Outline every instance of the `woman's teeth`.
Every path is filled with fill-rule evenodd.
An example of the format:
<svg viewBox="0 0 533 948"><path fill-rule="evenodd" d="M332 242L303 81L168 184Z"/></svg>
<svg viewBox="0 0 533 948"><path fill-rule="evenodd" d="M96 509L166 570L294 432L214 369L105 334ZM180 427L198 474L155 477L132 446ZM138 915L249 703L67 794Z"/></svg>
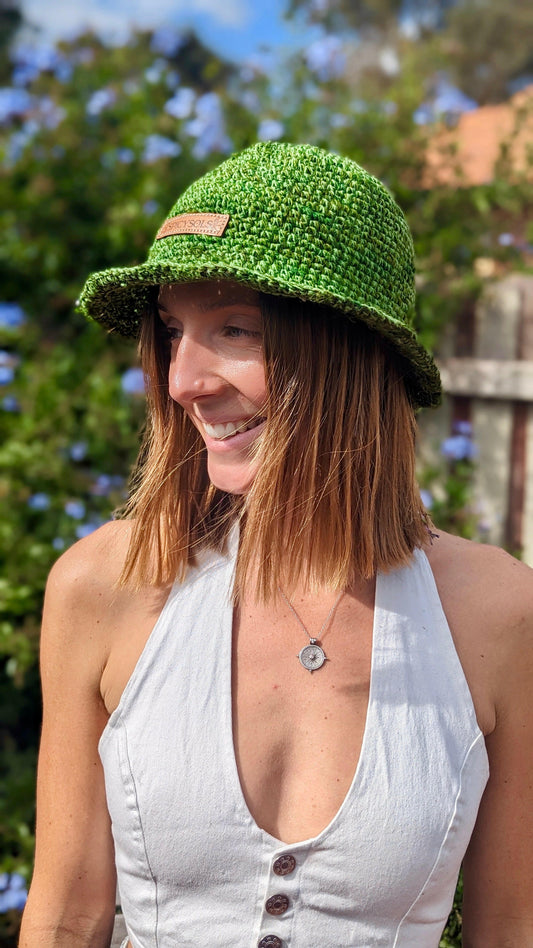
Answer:
<svg viewBox="0 0 533 948"><path fill-rule="evenodd" d="M230 437L237 433L243 432L259 425L265 418L255 418L246 422L234 423L230 422L223 424L211 424L203 423L204 430L209 437L219 440L222 440Z"/></svg>

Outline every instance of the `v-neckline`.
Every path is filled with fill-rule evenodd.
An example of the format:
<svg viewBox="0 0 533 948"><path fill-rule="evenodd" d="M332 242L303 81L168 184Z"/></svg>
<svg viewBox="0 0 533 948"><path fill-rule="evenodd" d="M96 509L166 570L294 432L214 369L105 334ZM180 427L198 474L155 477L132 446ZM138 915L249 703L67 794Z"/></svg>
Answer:
<svg viewBox="0 0 533 948"><path fill-rule="evenodd" d="M348 789L337 811L325 827L315 835L296 842L286 842L274 836L258 824L247 803L240 778L234 738L233 717L233 633L234 611L230 589L223 617L223 640L228 651L225 664L227 678L224 689L224 712L221 716L224 729L224 744L230 748L230 753L223 755L227 765L227 774L235 799L236 811L242 813L246 822L271 845L285 849L307 848L320 842L332 831L342 816L343 811L349 804L359 782L365 765L370 719L374 702L376 683L375 666L379 632L381 625L378 619L380 608L382 582L386 581L386 575L378 571L376 577L372 626L370 681L363 733L359 754ZM229 569L230 586L234 575Z"/></svg>

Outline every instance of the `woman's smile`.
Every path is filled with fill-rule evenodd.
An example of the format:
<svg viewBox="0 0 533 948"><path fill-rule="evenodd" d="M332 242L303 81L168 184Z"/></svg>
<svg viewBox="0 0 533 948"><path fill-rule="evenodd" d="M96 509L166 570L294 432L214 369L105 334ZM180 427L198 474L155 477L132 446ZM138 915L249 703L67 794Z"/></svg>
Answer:
<svg viewBox="0 0 533 948"><path fill-rule="evenodd" d="M253 290L225 281L212 281L193 284L162 286L158 301L160 316L166 327L170 343L169 394L184 409L203 438L207 451L208 473L213 484L222 490L238 494L247 492L258 468L255 447L266 422L266 389L262 341L262 316L259 304L259 295Z"/></svg>
<svg viewBox="0 0 533 948"><path fill-rule="evenodd" d="M232 422L211 424L203 422L204 430L209 437L215 440L227 440L234 437L238 434L244 433L255 428L264 422L265 418L253 418L248 420L237 422Z"/></svg>

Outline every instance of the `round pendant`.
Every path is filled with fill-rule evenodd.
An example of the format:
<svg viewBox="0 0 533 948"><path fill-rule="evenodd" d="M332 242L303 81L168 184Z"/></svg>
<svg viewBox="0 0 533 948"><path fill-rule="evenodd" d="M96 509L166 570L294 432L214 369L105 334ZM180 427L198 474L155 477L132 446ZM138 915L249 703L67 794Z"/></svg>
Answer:
<svg viewBox="0 0 533 948"><path fill-rule="evenodd" d="M310 644L302 648L298 656L299 660L303 667L312 672L320 668L327 660L324 650L314 641L312 639Z"/></svg>

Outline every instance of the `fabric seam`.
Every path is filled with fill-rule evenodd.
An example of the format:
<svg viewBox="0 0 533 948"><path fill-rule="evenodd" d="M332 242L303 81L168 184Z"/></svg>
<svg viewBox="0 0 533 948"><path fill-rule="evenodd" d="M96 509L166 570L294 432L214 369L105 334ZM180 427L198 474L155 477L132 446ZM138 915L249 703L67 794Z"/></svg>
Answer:
<svg viewBox="0 0 533 948"><path fill-rule="evenodd" d="M155 895L155 946L158 948L159 944L158 931L159 911L158 888L157 881L153 872L148 854L145 835L138 798L136 785L131 765L128 747L128 740L127 729L122 721L123 732L124 731L125 750L128 768L134 793L136 810L140 827L143 844L145 858L154 887Z"/></svg>
<svg viewBox="0 0 533 948"><path fill-rule="evenodd" d="M458 803L463 787L463 776L466 765L472 752L479 741L484 739L481 731L476 737L469 747L465 755L461 768L458 788L455 797L451 816L436 857L432 867L422 885L418 894L409 907L400 921L397 928L392 948L398 948L398 939L401 933L401 928L421 898L424 891L430 882L440 863L442 853L445 845L448 839L456 817Z"/></svg>

